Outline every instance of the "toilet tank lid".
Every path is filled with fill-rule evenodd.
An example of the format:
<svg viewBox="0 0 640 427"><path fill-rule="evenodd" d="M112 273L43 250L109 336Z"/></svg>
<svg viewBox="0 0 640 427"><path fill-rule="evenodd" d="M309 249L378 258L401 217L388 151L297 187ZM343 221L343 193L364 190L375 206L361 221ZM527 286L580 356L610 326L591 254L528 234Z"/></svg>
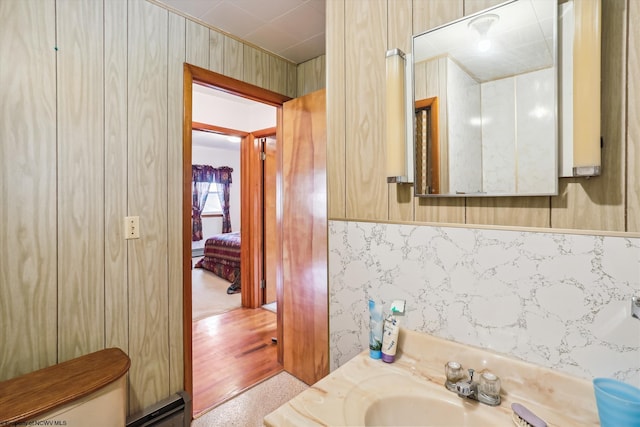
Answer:
<svg viewBox="0 0 640 427"><path fill-rule="evenodd" d="M120 348L107 348L1 382L0 387L0 420L9 424L28 420L68 403L86 396L110 384L126 374L130 366L130 359Z"/></svg>

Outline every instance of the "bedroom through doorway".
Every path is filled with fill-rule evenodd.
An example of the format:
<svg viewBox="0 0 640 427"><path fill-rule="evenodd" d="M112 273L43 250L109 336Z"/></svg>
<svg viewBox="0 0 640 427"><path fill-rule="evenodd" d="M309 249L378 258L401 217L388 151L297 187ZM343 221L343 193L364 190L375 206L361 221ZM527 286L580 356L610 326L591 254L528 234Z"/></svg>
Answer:
<svg viewBox="0 0 640 427"><path fill-rule="evenodd" d="M224 207L217 203L209 203L201 212L201 239L195 241L192 233L191 268L191 374L194 417L198 417L214 407L261 381L282 371L277 342L278 333L275 259L276 251L276 132L277 108L199 83L194 80L192 88L191 139L185 138L185 152L191 151L192 165L211 167L215 176L221 168L227 168L231 177L228 190L228 214L232 229L222 234ZM206 197L217 197L224 204L224 197L220 197L221 185L215 182ZM260 256L247 257L247 246ZM251 262L251 268L241 268L243 262ZM254 214L247 218L245 210L252 210Z"/></svg>

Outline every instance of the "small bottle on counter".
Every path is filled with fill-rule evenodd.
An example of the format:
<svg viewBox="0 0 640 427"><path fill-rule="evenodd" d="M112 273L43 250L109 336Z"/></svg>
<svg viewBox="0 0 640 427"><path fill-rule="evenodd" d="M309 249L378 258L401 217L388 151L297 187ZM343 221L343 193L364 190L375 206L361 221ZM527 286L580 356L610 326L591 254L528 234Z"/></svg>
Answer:
<svg viewBox="0 0 640 427"><path fill-rule="evenodd" d="M387 363L391 363L394 362L397 349L397 345L399 333L400 320L399 316L404 315L405 305L405 300L395 300L391 306L391 312L384 321L384 329L382 343L382 360Z"/></svg>
<svg viewBox="0 0 640 427"><path fill-rule="evenodd" d="M381 304L376 304L374 300L369 300L370 328L369 345L370 353L370 357L374 359L381 359L381 350L383 335L383 312Z"/></svg>

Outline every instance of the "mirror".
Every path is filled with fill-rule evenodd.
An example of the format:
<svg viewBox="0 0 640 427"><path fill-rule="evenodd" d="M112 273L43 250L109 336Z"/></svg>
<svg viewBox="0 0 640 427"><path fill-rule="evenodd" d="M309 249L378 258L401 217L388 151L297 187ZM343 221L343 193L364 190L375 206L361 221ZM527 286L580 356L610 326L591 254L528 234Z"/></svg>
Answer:
<svg viewBox="0 0 640 427"><path fill-rule="evenodd" d="M550 0L515 0L422 33L413 38L413 64L415 112L414 140L415 160L415 196L475 196L556 195L558 189L557 46L558 3Z"/></svg>

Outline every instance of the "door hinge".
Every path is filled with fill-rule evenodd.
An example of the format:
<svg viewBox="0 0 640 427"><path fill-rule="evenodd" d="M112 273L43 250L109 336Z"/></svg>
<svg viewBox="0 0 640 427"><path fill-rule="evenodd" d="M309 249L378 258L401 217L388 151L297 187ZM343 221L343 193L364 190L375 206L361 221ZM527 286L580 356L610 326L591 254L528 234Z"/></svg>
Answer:
<svg viewBox="0 0 640 427"><path fill-rule="evenodd" d="M266 288L266 284L265 279L261 279L260 282L260 287L261 289L265 289Z"/></svg>
<svg viewBox="0 0 640 427"><path fill-rule="evenodd" d="M260 153L260 157L262 161L266 160L266 154L264 151Z"/></svg>

